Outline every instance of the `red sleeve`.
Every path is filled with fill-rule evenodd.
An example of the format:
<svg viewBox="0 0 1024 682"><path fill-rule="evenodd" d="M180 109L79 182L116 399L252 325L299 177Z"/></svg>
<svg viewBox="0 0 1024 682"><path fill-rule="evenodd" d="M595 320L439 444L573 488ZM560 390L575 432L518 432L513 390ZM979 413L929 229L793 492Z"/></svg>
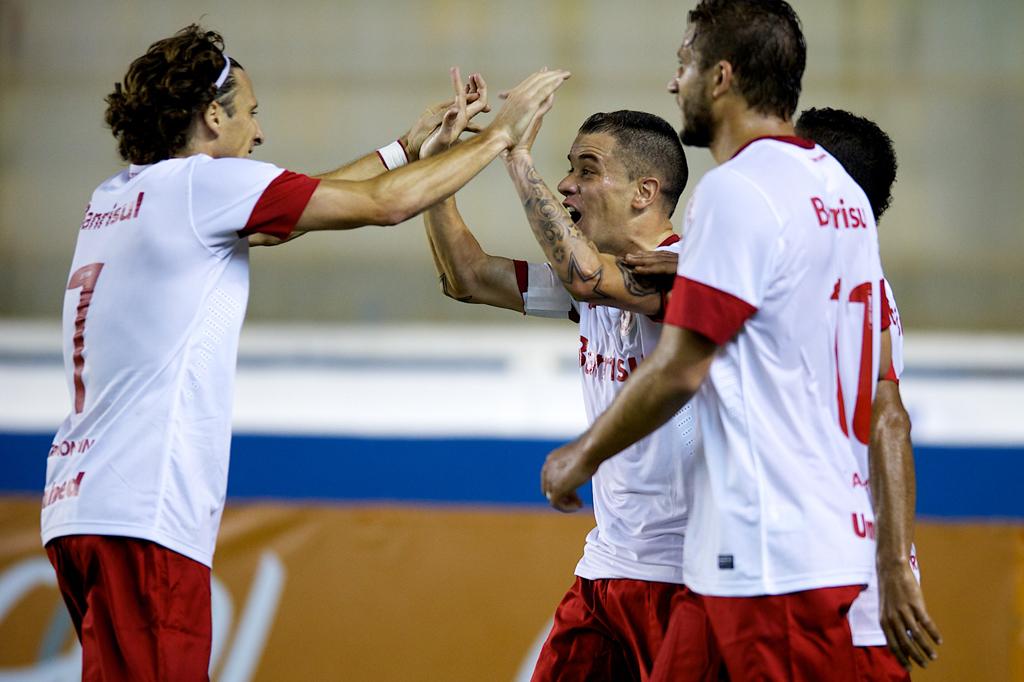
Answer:
<svg viewBox="0 0 1024 682"><path fill-rule="evenodd" d="M648 315L648 317L651 321L662 325L665 321L665 317L669 298L671 292L665 291L660 291L660 304L658 312L653 315Z"/></svg>
<svg viewBox="0 0 1024 682"><path fill-rule="evenodd" d="M270 182L257 201L244 228L239 231L239 236L243 237L255 233L261 233L285 239L290 235L320 181L305 175L285 170Z"/></svg>
<svg viewBox="0 0 1024 682"><path fill-rule="evenodd" d="M739 331L746 320L758 310L743 300L720 290L682 276L677 276L669 301L664 323L692 330L721 345L732 339Z"/></svg>
<svg viewBox="0 0 1024 682"><path fill-rule="evenodd" d="M890 362L889 368L883 378L884 380L888 380L899 384L899 378L895 371L894 363Z"/></svg>
<svg viewBox="0 0 1024 682"><path fill-rule="evenodd" d="M664 323L667 310L668 300L670 291L660 291L660 305L657 314L647 316L654 322L660 324ZM661 243L658 246L658 248L666 247L677 243L681 241L681 237L677 234L673 233Z"/></svg>
<svg viewBox="0 0 1024 682"><path fill-rule="evenodd" d="M880 329L883 331L889 329L892 319L892 313L886 290L885 282L884 279L879 282L881 305L881 324Z"/></svg>
<svg viewBox="0 0 1024 682"><path fill-rule="evenodd" d="M528 289L528 263L523 260L514 259L513 261L518 289L521 294L525 294Z"/></svg>

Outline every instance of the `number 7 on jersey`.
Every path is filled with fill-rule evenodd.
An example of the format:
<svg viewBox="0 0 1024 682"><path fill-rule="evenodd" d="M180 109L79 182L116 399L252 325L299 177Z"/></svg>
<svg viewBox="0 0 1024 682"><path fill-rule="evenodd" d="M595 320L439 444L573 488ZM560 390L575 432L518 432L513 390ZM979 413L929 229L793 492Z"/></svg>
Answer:
<svg viewBox="0 0 1024 682"><path fill-rule="evenodd" d="M76 414L83 412L85 400L85 388L82 375L84 367L85 322L97 280L103 267L103 263L94 263L84 266L75 271L71 276L66 290L81 289L76 315L73 342L74 410Z"/></svg>

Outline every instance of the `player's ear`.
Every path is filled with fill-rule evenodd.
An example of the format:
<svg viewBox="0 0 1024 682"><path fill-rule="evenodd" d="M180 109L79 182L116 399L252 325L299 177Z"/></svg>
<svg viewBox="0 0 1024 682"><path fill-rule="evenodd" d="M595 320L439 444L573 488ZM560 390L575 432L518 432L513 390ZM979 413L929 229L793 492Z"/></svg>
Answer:
<svg viewBox="0 0 1024 682"><path fill-rule="evenodd" d="M725 60L721 60L713 67L712 92L712 97L718 97L727 93L732 87L735 76L731 63Z"/></svg>
<svg viewBox="0 0 1024 682"><path fill-rule="evenodd" d="M658 198L660 194L660 182L657 178L648 176L639 178L636 182L636 188L632 203L633 208L639 210L644 210L653 204Z"/></svg>
<svg viewBox="0 0 1024 682"><path fill-rule="evenodd" d="M217 101L212 101L206 108L202 115L202 120L207 129L215 136L219 135L219 130L225 113L223 109Z"/></svg>

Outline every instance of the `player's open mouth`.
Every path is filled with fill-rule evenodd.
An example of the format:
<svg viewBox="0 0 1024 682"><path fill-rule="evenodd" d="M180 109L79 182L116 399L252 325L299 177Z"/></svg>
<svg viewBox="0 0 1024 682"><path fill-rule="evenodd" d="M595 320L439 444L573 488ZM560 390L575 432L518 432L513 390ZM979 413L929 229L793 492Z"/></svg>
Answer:
<svg viewBox="0 0 1024 682"><path fill-rule="evenodd" d="M569 205L563 204L567 211L571 219L574 223L578 223L582 216L579 210Z"/></svg>

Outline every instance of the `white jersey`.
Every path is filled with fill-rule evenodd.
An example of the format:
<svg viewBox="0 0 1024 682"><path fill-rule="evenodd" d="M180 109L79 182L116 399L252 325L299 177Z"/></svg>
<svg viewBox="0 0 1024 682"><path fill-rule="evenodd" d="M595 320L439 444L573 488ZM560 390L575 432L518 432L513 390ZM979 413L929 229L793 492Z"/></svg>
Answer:
<svg viewBox="0 0 1024 682"><path fill-rule="evenodd" d="M837 397L841 390L860 405L859 365L866 361L868 372L877 372L878 324L874 323L881 270L875 224L865 194L823 148L798 138L762 138L741 149L733 158L704 176L687 208L684 231L686 241L665 322L700 333L721 346L695 399L704 442L693 469L693 504L690 511L683 578L694 592L716 596L752 596L867 583L874 569L873 515L867 493L848 484L857 466L847 435L853 420L843 418ZM867 389L868 418L874 381Z"/></svg>
<svg viewBox="0 0 1024 682"><path fill-rule="evenodd" d="M877 572L873 572L867 587L855 600L848 615L854 646L884 646L886 642L885 635L880 625L879 597L877 582ZM892 365L885 378L896 381L901 378L904 366L902 325L891 287L886 279L883 283L886 302L883 306L883 314L887 313L888 319L883 318L882 327L890 330ZM853 443L858 460L859 472L853 477L852 486L867 487L870 494L868 450L867 444L854 439ZM916 578L920 580L919 567L915 547L911 544L910 555L910 564Z"/></svg>
<svg viewBox="0 0 1024 682"><path fill-rule="evenodd" d="M42 543L63 535L88 534L127 536L149 540L210 566L226 492L237 341L247 304L249 283L247 234L258 231L283 237L290 233L318 182L266 163L195 155L127 169L107 180L94 191L80 230L64 301L63 354L72 410L59 429L49 453L41 513Z"/></svg>
<svg viewBox="0 0 1024 682"><path fill-rule="evenodd" d="M592 479L596 527L588 534L582 558L576 568L575 574L589 580L622 578L681 584L683 549L688 507L687 468L692 461L698 435L693 408L687 406L658 430L601 464ZM663 325L647 316L607 306L574 302L548 264L530 265L524 301L527 314L564 317L575 310L579 315L581 380L587 419L591 423L610 406L638 365L656 346ZM673 236L659 247L679 253L678 237Z"/></svg>

